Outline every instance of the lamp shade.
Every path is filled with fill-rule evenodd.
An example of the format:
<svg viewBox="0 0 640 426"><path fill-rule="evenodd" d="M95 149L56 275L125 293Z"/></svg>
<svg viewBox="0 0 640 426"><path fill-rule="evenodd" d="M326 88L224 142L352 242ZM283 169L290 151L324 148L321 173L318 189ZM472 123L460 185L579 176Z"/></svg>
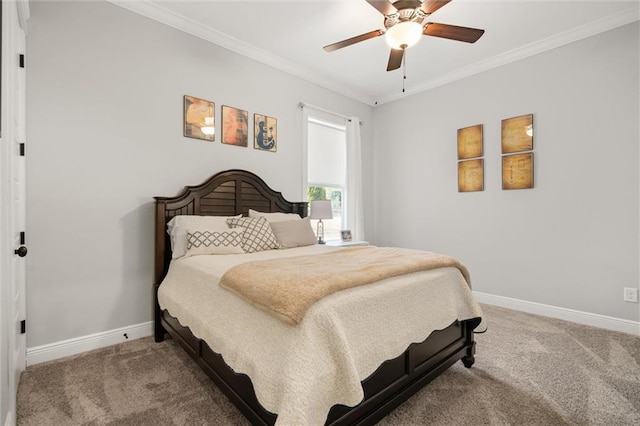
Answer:
<svg viewBox="0 0 640 426"><path fill-rule="evenodd" d="M331 219L333 218L332 214L331 201L329 200L317 200L311 201L310 210L310 219Z"/></svg>

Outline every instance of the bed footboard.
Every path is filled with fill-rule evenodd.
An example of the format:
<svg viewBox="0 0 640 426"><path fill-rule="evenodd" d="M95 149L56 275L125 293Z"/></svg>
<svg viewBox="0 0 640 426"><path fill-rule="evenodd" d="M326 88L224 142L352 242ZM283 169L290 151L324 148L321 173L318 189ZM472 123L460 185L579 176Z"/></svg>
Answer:
<svg viewBox="0 0 640 426"><path fill-rule="evenodd" d="M365 398L356 408L336 404L329 412L326 425L361 425L374 424L460 359L466 367L471 367L474 361L475 343L473 339L473 329L479 324L480 318L464 321L457 321L442 330L435 331L423 342L410 345L404 353L394 359L386 361L369 377L362 382ZM202 340L195 337L188 327L184 327L166 311L159 312L160 320L156 328L156 341L162 341L165 330L172 336L211 378L252 424L274 425L277 415L264 409L256 398L253 386L249 377L243 374L237 374L225 363L221 355L216 353Z"/></svg>

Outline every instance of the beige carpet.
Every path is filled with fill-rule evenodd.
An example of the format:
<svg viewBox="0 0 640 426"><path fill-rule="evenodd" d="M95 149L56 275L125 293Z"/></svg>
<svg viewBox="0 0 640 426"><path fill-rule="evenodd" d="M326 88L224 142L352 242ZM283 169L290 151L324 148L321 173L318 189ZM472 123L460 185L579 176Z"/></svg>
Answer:
<svg viewBox="0 0 640 426"><path fill-rule="evenodd" d="M484 310L489 326L488 332L477 336L476 364L469 370L458 363L381 421L382 425L640 425L640 338L627 335L485 305ZM17 425L245 425L247 421L174 341L169 339L157 345L150 337L30 367L22 375L18 392Z"/></svg>

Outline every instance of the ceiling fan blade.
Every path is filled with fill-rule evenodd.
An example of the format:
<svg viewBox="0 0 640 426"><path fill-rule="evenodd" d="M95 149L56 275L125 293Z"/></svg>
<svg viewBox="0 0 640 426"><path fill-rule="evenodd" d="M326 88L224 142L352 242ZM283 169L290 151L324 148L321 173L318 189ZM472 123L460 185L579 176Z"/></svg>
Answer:
<svg viewBox="0 0 640 426"><path fill-rule="evenodd" d="M422 3L421 7L424 13L428 15L433 13L450 2L452 0L426 0Z"/></svg>
<svg viewBox="0 0 640 426"><path fill-rule="evenodd" d="M450 25L446 24L434 23L429 22L424 26L423 34L425 35L449 39L471 43L475 42L484 34L484 30L480 29Z"/></svg>
<svg viewBox="0 0 640 426"><path fill-rule="evenodd" d="M390 0L365 0L380 12L386 16L386 15L390 15L397 12L397 9L388 1Z"/></svg>
<svg viewBox="0 0 640 426"><path fill-rule="evenodd" d="M399 68L402 64L404 53L404 49L391 49L387 68L387 71L391 71Z"/></svg>
<svg viewBox="0 0 640 426"><path fill-rule="evenodd" d="M322 47L327 52L331 52L341 48L349 46L353 44L373 38L383 35L385 31L379 30L376 30L369 32L338 42Z"/></svg>

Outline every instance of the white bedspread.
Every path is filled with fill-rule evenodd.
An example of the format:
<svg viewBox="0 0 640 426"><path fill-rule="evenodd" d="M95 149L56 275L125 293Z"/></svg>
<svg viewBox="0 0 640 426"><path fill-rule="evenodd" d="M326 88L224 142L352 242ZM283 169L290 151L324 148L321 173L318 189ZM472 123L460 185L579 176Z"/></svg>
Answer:
<svg viewBox="0 0 640 426"><path fill-rule="evenodd" d="M432 331L445 328L457 319L462 320L483 316L459 270L452 267L410 274L338 292L323 299L311 307L297 326L289 325L254 307L244 300L219 286L218 281L228 268L246 261L320 253L341 248L315 245L285 250L274 250L249 254L196 256L174 260L158 292L159 304L224 358L225 362L237 372L246 374L251 378L258 400L267 410L278 414L277 425L323 425L329 410L334 404L357 405L364 397L361 381L373 373L383 361L397 357L412 343L424 341Z"/></svg>

